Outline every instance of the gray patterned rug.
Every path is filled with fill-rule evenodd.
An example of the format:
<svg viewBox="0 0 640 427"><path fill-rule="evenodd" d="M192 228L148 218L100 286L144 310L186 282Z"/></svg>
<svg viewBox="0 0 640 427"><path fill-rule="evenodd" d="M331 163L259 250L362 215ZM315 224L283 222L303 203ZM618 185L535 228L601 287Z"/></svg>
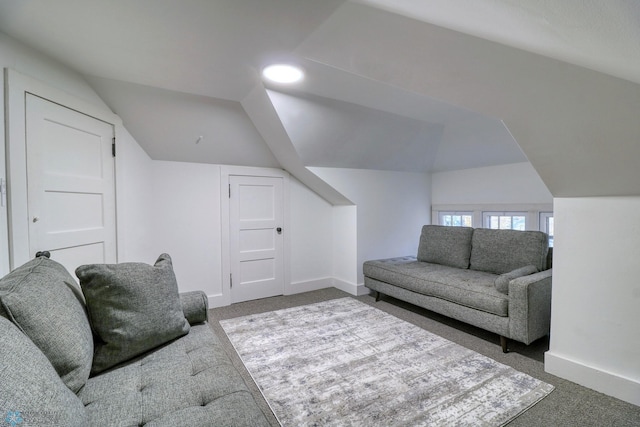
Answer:
<svg viewBox="0 0 640 427"><path fill-rule="evenodd" d="M222 326L280 422L284 426L497 426L504 425L549 394L554 387L351 298L343 298L319 303L220 321Z"/></svg>

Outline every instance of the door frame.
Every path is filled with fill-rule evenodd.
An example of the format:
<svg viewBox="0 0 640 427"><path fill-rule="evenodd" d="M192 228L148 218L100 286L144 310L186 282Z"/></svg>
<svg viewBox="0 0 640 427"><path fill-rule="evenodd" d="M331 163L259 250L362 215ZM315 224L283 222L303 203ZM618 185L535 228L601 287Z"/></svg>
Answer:
<svg viewBox="0 0 640 427"><path fill-rule="evenodd" d="M5 110L6 136L5 140L6 158L8 219L7 218L9 268L13 269L28 261L31 257L29 250L29 235L27 189L26 130L26 92L110 124L114 127L114 133L117 141L123 130L121 119L104 107L93 104L50 86L43 82L5 67ZM116 259L119 252L119 223L117 190L118 174L117 162L114 158L114 183L116 198Z"/></svg>
<svg viewBox="0 0 640 427"><path fill-rule="evenodd" d="M285 170L265 168L232 166L221 166L220 186L221 210L220 214L221 222L221 250L222 260L221 271L222 294L212 302L212 306L227 306L231 304L231 293L230 280L231 268L230 239L230 201L228 195L231 176L275 177L283 179L283 261L284 267L283 282L283 291L285 296L290 293L290 237L290 228L289 175Z"/></svg>

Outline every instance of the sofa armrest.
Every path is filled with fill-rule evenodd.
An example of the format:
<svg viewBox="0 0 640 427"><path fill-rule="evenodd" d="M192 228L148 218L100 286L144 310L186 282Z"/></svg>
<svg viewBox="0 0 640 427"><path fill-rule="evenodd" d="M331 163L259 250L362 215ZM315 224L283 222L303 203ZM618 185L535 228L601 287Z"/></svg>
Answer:
<svg viewBox="0 0 640 427"><path fill-rule="evenodd" d="M514 279L509 282L509 328L510 338L529 344L535 340L548 334L550 329L551 301L552 269Z"/></svg>
<svg viewBox="0 0 640 427"><path fill-rule="evenodd" d="M180 293L180 300L185 317L191 325L208 321L208 299L205 293L201 291L191 291L189 292Z"/></svg>

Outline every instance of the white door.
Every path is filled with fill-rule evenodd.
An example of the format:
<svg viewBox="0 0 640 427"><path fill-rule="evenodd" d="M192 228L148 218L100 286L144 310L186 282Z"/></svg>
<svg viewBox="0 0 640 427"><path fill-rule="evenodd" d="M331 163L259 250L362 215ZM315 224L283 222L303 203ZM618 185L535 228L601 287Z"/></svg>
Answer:
<svg viewBox="0 0 640 427"><path fill-rule="evenodd" d="M230 248L231 270L231 303L233 303L284 294L283 228L283 179L275 177L230 176Z"/></svg>
<svg viewBox="0 0 640 427"><path fill-rule="evenodd" d="M29 246L31 258L39 251L49 251L52 258L65 266L72 274L78 265L90 263L116 263L116 235L114 161L112 151L114 131L113 125L27 93L26 105L27 198L29 221Z"/></svg>

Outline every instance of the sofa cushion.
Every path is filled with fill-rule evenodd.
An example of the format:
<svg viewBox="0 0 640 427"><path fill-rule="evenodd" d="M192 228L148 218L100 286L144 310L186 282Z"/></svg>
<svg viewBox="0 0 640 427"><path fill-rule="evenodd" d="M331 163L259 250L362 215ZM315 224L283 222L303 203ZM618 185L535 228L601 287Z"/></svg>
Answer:
<svg viewBox="0 0 640 427"><path fill-rule="evenodd" d="M511 271L506 273L502 274L495 279L494 285L498 291L504 294L508 294L509 282L514 279L520 277L532 274L538 272L538 268L533 265L529 265Z"/></svg>
<svg viewBox="0 0 640 427"><path fill-rule="evenodd" d="M496 290L494 284L497 275L491 273L457 268L436 264L421 262L412 257L405 257L364 262L363 270L365 276L382 282L389 283L402 288L425 295L439 298L472 308L501 316L508 316L508 297Z"/></svg>
<svg viewBox="0 0 640 427"><path fill-rule="evenodd" d="M2 314L13 322L47 357L63 381L73 392L77 392L85 383L90 373L94 347L92 331L75 280L61 264L44 257L39 257L28 262L0 280L0 302L2 306Z"/></svg>
<svg viewBox="0 0 640 427"><path fill-rule="evenodd" d="M0 420L10 425L40 426L49 425L85 427L89 424L83 403L64 383L48 359L32 341L7 319L0 317L0 416Z"/></svg>
<svg viewBox="0 0 640 427"><path fill-rule="evenodd" d="M533 265L540 271L545 270L548 247L548 235L542 232L536 231L502 230L484 229L475 229L473 233L471 255L469 268L476 270L502 274L527 265Z"/></svg>
<svg viewBox="0 0 640 427"><path fill-rule="evenodd" d="M130 361L118 368L90 378L78 395L85 405L91 426L95 427L120 425L133 426L143 425L152 426L211 426L215 425L252 426L268 425L265 417L259 409L244 382L225 353L217 337L206 323L193 326L188 334L139 358Z"/></svg>
<svg viewBox="0 0 640 427"><path fill-rule="evenodd" d="M433 263L466 269L469 268L471 249L471 241L473 232L473 228L469 227L458 227L431 225L426 225L422 227L417 257L418 261Z"/></svg>
<svg viewBox="0 0 640 427"><path fill-rule="evenodd" d="M190 326L183 313L171 260L168 254L161 254L154 266L141 263L97 264L80 266L76 270L85 297L91 323L99 340L96 345L91 372L96 374L150 350L187 333Z"/></svg>

